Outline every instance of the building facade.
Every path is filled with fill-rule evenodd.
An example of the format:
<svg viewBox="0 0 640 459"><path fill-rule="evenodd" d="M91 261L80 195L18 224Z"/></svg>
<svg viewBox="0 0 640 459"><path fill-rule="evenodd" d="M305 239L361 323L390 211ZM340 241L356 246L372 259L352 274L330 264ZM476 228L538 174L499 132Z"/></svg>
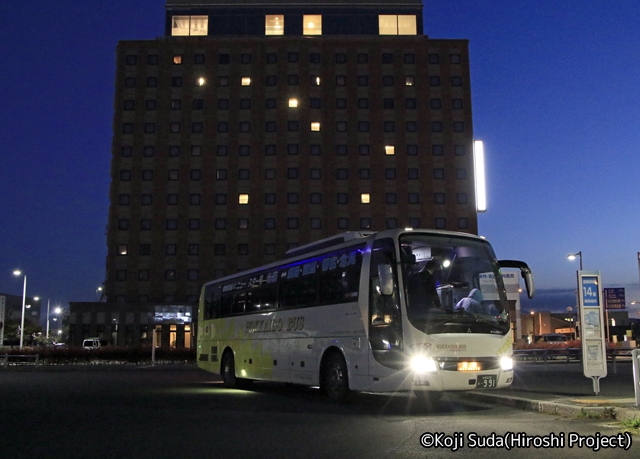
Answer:
<svg viewBox="0 0 640 459"><path fill-rule="evenodd" d="M165 36L154 40L119 42L117 62L105 292L107 302L136 303L196 304L201 285L208 280L282 258L287 249L349 230L377 230L405 226L435 228L477 233L472 150L473 141L468 46L467 40L436 40L423 35L421 0L289 2L168 0L166 10Z"/></svg>

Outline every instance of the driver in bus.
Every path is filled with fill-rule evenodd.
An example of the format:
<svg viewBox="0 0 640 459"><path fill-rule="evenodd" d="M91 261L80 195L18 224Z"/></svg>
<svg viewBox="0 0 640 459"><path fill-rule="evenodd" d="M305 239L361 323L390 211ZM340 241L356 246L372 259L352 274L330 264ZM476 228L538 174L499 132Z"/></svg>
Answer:
<svg viewBox="0 0 640 459"><path fill-rule="evenodd" d="M479 289L475 288L470 291L468 296L462 299L457 303L456 308L458 310L463 310L469 313L474 314L484 314L485 311L482 305L483 296L481 291Z"/></svg>

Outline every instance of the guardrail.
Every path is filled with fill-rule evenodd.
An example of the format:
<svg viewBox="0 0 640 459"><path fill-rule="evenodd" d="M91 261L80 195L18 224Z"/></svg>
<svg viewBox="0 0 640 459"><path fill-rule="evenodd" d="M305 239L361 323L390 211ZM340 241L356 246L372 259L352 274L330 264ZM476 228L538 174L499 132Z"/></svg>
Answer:
<svg viewBox="0 0 640 459"><path fill-rule="evenodd" d="M38 368L39 364L39 354L22 355L10 354L5 353L3 360L3 367L6 368L10 365L33 365Z"/></svg>
<svg viewBox="0 0 640 459"><path fill-rule="evenodd" d="M572 361L581 362L582 358L582 348L559 348L529 349L513 350L513 358L518 361L541 361L545 364L551 360L555 361L560 360L568 363ZM616 364L620 357L631 357L632 353L632 349L621 349L613 348L607 350L607 360L613 364L613 373L616 374Z"/></svg>

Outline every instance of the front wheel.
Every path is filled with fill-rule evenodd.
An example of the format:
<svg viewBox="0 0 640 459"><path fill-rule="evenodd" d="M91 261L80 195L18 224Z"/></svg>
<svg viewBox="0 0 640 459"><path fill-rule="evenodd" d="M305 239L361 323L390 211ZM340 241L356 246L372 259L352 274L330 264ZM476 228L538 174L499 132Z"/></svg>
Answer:
<svg viewBox="0 0 640 459"><path fill-rule="evenodd" d="M333 353L328 358L326 363L325 363L323 375L323 388L328 398L333 401L342 401L349 395L348 370L344 358L339 353Z"/></svg>

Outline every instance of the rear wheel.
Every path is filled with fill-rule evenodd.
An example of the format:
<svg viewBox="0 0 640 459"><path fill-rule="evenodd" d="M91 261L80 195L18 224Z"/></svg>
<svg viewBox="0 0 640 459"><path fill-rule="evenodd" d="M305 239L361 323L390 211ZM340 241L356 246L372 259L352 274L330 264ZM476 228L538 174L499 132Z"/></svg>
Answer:
<svg viewBox="0 0 640 459"><path fill-rule="evenodd" d="M346 362L340 353L333 353L328 357L324 366L323 377L323 388L328 398L333 401L343 401L349 394L348 372Z"/></svg>
<svg viewBox="0 0 640 459"><path fill-rule="evenodd" d="M232 351L227 351L223 356L222 360L221 369L221 374L224 386L228 388L233 388L237 387L238 381L235 375L235 365L233 353Z"/></svg>

